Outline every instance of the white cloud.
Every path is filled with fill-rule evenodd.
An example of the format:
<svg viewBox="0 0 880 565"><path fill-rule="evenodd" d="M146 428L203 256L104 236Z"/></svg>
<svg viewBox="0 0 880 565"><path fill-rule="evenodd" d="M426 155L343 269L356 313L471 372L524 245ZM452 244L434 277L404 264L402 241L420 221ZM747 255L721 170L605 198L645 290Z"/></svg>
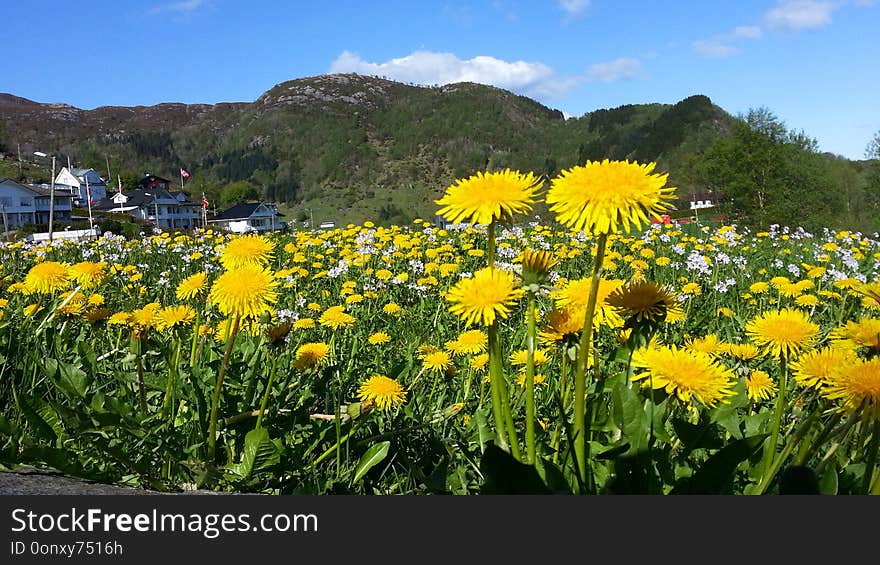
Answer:
<svg viewBox="0 0 880 565"><path fill-rule="evenodd" d="M564 12L570 17L579 15L585 11L590 5L590 0L559 0L558 3Z"/></svg>
<svg viewBox="0 0 880 565"><path fill-rule="evenodd" d="M693 42L692 46L695 52L704 57L711 58L721 58L731 56L739 53L740 49L736 47L726 44L719 40L715 39L709 39L707 40L698 40Z"/></svg>
<svg viewBox="0 0 880 565"><path fill-rule="evenodd" d="M840 6L829 1L813 0L785 0L766 13L764 19L771 28L795 31L820 28L830 23L832 13Z"/></svg>
<svg viewBox="0 0 880 565"><path fill-rule="evenodd" d="M733 36L738 37L753 39L760 38L762 35L762 31L760 27L756 26L737 26L733 31Z"/></svg>
<svg viewBox="0 0 880 565"><path fill-rule="evenodd" d="M550 99L562 96L577 87L579 80L573 77L559 77L551 67L542 63L519 61L510 62L489 56L478 56L464 60L451 53L416 51L406 56L379 63L366 61L355 53L344 51L331 63L329 73L353 72L366 75L384 76L397 81L426 85L442 85L459 82L472 82L495 86L540 99Z"/></svg>
<svg viewBox="0 0 880 565"><path fill-rule="evenodd" d="M641 64L639 60L632 58L625 57L610 61L591 65L587 73L587 79L592 81L609 82L635 77L641 70Z"/></svg>

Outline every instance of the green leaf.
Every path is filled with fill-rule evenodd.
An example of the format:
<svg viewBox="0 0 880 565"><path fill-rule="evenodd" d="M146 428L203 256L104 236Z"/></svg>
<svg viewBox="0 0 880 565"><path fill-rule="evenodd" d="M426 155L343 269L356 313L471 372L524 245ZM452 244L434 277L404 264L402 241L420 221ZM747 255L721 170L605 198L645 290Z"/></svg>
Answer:
<svg viewBox="0 0 880 565"><path fill-rule="evenodd" d="M383 461L387 455L389 450L390 442L386 440L370 447L361 458L355 470L354 476L351 483L354 484L361 480L366 473L376 465Z"/></svg>
<svg viewBox="0 0 880 565"><path fill-rule="evenodd" d="M712 411L711 416L711 421L719 424L726 430L736 439L742 439L743 435L740 429L740 419L735 408L728 406L723 406Z"/></svg>
<svg viewBox="0 0 880 565"><path fill-rule="evenodd" d="M49 404L41 401L37 401L42 405L38 407L38 412L45 422L50 425L58 438L64 439L67 435L66 431L58 414L54 408Z"/></svg>
<svg viewBox="0 0 880 565"><path fill-rule="evenodd" d="M613 404L612 415L614 421L628 439L630 444L630 452L634 453L646 446L647 440L646 433L648 428L641 397L622 381L614 387L612 393Z"/></svg>
<svg viewBox="0 0 880 565"><path fill-rule="evenodd" d="M564 474L561 469L545 458L538 455L534 466L545 485L554 492L560 494L571 494L571 487Z"/></svg>
<svg viewBox="0 0 880 565"><path fill-rule="evenodd" d="M280 440L271 440L268 431L264 428L258 428L248 432L245 439L241 463L228 467L243 478L247 478L253 473L267 469L279 463L281 454L283 450Z"/></svg>
<svg viewBox="0 0 880 565"><path fill-rule="evenodd" d="M33 433L35 437L53 442L57 440L58 437L52 425L50 424L40 415L41 401L24 395L17 395L18 404L23 416L32 429Z"/></svg>
<svg viewBox="0 0 880 565"><path fill-rule="evenodd" d="M491 440L492 434L489 428L486 408L482 408L475 411L473 420L476 424L481 450L481 453L484 453L486 444Z"/></svg>
<svg viewBox="0 0 880 565"><path fill-rule="evenodd" d="M545 485L534 466L524 464L514 459L512 455L501 449L492 443L488 443L480 461L480 470L485 480L480 489L480 494L552 494L551 490Z"/></svg>
<svg viewBox="0 0 880 565"><path fill-rule="evenodd" d="M823 474L820 480L819 487L820 493L824 495L834 495L838 494L839 483L838 476L838 472L836 463L831 463Z"/></svg>
<svg viewBox="0 0 880 565"><path fill-rule="evenodd" d="M697 424L693 424L681 418L677 418L672 421L673 430L684 445L683 455L687 455L690 452L697 449L720 449L724 444L720 437L718 436L717 427L709 421L703 420Z"/></svg>
<svg viewBox="0 0 880 565"><path fill-rule="evenodd" d="M77 344L77 349L80 357L88 366L93 376L97 371L97 364L96 355L90 344L86 341L79 341Z"/></svg>
<svg viewBox="0 0 880 565"><path fill-rule="evenodd" d="M669 494L724 494L728 491L738 465L754 454L762 445L768 434L761 434L756 436L747 437L730 443L707 459L699 469L690 477L679 481Z"/></svg>
<svg viewBox="0 0 880 565"><path fill-rule="evenodd" d="M78 367L72 364L61 363L59 365L60 373L55 382L59 387L67 396L75 398L83 398L87 389L89 380L87 374Z"/></svg>

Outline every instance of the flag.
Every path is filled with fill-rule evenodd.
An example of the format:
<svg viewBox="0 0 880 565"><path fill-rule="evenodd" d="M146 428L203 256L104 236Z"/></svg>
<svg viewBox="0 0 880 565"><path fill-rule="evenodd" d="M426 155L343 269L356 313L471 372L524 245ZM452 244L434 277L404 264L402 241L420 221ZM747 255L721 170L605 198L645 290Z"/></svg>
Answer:
<svg viewBox="0 0 880 565"><path fill-rule="evenodd" d="M123 192L123 187L121 182L121 178L118 174L117 178L118 180L118 185L119 193L122 194Z"/></svg>
<svg viewBox="0 0 880 565"><path fill-rule="evenodd" d="M190 173L185 170L186 169L181 168L180 170L180 174L183 179L186 179L190 177Z"/></svg>
<svg viewBox="0 0 880 565"><path fill-rule="evenodd" d="M209 202L206 198L204 193L203 192L202 199L202 203L204 208L206 208L209 206Z"/></svg>

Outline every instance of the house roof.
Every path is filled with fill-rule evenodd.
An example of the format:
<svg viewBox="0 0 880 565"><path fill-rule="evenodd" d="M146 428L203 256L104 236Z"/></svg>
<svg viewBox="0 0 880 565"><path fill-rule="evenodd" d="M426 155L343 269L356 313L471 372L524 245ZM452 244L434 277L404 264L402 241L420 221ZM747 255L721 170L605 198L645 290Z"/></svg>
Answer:
<svg viewBox="0 0 880 565"><path fill-rule="evenodd" d="M51 195L51 189L22 184L12 179L4 177L0 177L0 184L5 183L14 185L15 187L29 192L37 196L43 196L47 197ZM55 197L71 198L70 192L55 189Z"/></svg>
<svg viewBox="0 0 880 565"><path fill-rule="evenodd" d="M146 205L152 205L155 199L151 196L146 196L144 190L138 189L130 189L123 191L123 195L128 199L121 205L126 208L138 207ZM120 208L120 204L113 201L113 197L119 193L115 192L103 198L96 203L92 205L92 209L103 210L111 210Z"/></svg>
<svg viewBox="0 0 880 565"><path fill-rule="evenodd" d="M239 203L228 209L216 215L213 219L219 221L245 219L250 217L258 208L265 203L259 202L245 202L243 203ZM283 217L285 215L276 211L275 215Z"/></svg>
<svg viewBox="0 0 880 565"><path fill-rule="evenodd" d="M138 181L138 185L141 185L147 182L158 181L167 183L171 183L171 181L167 179L161 177L150 173L145 173L144 177Z"/></svg>

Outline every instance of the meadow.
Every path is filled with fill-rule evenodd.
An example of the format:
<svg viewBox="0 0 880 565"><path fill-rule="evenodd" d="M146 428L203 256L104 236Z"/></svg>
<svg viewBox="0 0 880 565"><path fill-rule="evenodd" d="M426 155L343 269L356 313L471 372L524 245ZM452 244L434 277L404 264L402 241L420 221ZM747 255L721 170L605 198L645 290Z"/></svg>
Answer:
<svg viewBox="0 0 880 565"><path fill-rule="evenodd" d="M880 359L880 287L875 283L880 256L877 235L773 226L762 232L735 225L652 224L673 194L652 168L605 161L571 169L550 182L545 198L557 217L538 219L528 213L547 185L529 174L507 171L460 179L438 202L440 215L469 226L445 231L420 218L408 225L381 227L372 223L284 234L235 236L211 231L148 234L135 241L108 234L92 243L0 243L0 466L41 466L92 479L168 491L197 488L278 494L477 494L481 493L666 494L757 494L814 489L825 494L880 494Z"/></svg>

